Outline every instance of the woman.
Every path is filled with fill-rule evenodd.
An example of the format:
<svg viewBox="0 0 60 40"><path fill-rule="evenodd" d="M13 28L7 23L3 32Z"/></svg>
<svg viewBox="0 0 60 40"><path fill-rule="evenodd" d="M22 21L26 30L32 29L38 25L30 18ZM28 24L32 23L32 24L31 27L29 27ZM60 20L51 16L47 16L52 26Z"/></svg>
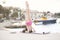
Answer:
<svg viewBox="0 0 60 40"><path fill-rule="evenodd" d="M27 1L26 2L26 8L27 6L26 11L26 16L25 14L26 22L26 29L22 31L24 32L28 31L30 34L32 31L32 20L30 14L29 5Z"/></svg>

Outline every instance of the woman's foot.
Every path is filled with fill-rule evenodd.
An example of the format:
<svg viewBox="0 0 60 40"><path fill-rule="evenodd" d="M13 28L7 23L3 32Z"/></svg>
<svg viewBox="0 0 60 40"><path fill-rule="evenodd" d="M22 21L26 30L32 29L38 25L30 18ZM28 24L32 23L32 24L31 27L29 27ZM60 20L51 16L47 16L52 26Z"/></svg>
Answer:
<svg viewBox="0 0 60 40"><path fill-rule="evenodd" d="M32 30L28 32L30 33L34 32L32 31Z"/></svg>
<svg viewBox="0 0 60 40"><path fill-rule="evenodd" d="M27 27L26 29L21 32L25 33L27 31Z"/></svg>
<svg viewBox="0 0 60 40"><path fill-rule="evenodd" d="M25 33L25 30L21 31L24 33Z"/></svg>

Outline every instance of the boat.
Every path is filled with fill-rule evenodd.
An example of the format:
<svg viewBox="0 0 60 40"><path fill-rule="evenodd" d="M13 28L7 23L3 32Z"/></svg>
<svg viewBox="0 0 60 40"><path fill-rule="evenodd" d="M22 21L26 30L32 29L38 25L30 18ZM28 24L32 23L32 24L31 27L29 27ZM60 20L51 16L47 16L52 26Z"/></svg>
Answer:
<svg viewBox="0 0 60 40"><path fill-rule="evenodd" d="M34 20L34 22L36 25L41 24L45 25L49 24L53 24L56 23L57 19L56 18L52 18L48 19L44 17L40 18L42 19L38 19Z"/></svg>

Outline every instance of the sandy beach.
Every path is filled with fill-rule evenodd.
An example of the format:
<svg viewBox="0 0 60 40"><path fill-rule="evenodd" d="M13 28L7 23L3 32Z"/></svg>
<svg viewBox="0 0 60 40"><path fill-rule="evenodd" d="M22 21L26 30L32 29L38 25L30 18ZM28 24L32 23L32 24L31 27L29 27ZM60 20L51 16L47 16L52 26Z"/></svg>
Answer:
<svg viewBox="0 0 60 40"><path fill-rule="evenodd" d="M42 35L44 34L29 34L17 32L18 33L12 33L8 31L4 30L0 30L0 40L60 40L60 33L58 33L46 34Z"/></svg>
<svg viewBox="0 0 60 40"><path fill-rule="evenodd" d="M13 32L10 31L1 29L1 28L5 28L3 27L7 25L6 24L10 25L10 23L8 22L3 21L5 22L1 23L0 22L0 40L60 40L60 33L56 33L44 34L31 34L27 33L29 34L18 32L20 31L15 32L11 31Z"/></svg>

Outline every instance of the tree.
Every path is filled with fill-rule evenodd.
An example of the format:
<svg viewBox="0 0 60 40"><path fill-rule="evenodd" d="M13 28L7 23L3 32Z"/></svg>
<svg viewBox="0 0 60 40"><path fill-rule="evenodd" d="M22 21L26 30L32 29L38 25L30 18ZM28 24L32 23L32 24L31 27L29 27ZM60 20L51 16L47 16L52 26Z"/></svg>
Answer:
<svg viewBox="0 0 60 40"><path fill-rule="evenodd" d="M8 18L10 16L8 16L10 12L10 10L9 9L4 7L1 5L0 6L0 14L3 14L3 18L4 17Z"/></svg>
<svg viewBox="0 0 60 40"><path fill-rule="evenodd" d="M55 17L60 18L60 13L55 13L54 16L55 18L57 18Z"/></svg>
<svg viewBox="0 0 60 40"><path fill-rule="evenodd" d="M3 13L3 9L4 10L2 5L0 5L0 14Z"/></svg>
<svg viewBox="0 0 60 40"><path fill-rule="evenodd" d="M8 20L9 19L9 15L10 11L9 9L4 8L3 15L4 13L4 18L5 16Z"/></svg>

